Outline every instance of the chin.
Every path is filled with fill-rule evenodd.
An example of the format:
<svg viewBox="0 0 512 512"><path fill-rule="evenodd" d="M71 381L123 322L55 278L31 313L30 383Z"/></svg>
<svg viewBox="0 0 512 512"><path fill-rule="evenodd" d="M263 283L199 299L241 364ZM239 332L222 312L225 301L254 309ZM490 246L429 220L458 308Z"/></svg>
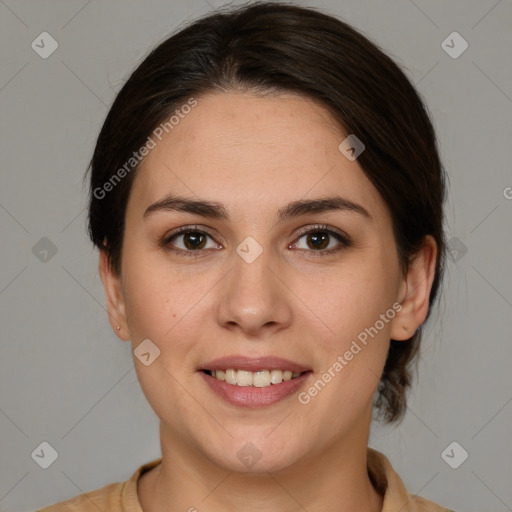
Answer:
<svg viewBox="0 0 512 512"><path fill-rule="evenodd" d="M241 461L236 453L234 457L220 459L218 466L228 471L244 474L251 474L258 475L270 473L276 473L289 468L292 464L288 459L296 459L296 457L292 457L283 459L280 453L273 453L271 456L266 458L262 456L258 459L256 456L252 461L249 456L245 455Z"/></svg>
<svg viewBox="0 0 512 512"><path fill-rule="evenodd" d="M292 443L274 439L272 442L263 435L259 438L254 436L255 441L248 441L237 438L231 439L228 446L221 450L207 456L214 464L228 471L249 474L260 474L277 472L287 468L292 465L300 458L299 447L294 447Z"/></svg>

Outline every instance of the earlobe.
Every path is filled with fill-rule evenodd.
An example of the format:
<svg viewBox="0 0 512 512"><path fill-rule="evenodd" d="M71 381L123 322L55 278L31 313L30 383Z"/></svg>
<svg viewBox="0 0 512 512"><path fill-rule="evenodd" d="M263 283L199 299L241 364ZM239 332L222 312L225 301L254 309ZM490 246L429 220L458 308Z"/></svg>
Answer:
<svg viewBox="0 0 512 512"><path fill-rule="evenodd" d="M391 331L391 339L398 340L406 340L411 338L419 327L425 320L428 314L430 293L435 275L437 252L437 245L433 237L428 235L419 251L415 254L414 258L411 262L408 270L401 287L399 297L402 308L394 318Z"/></svg>
<svg viewBox="0 0 512 512"><path fill-rule="evenodd" d="M127 326L124 300L122 292L120 276L116 275L111 266L109 260L108 255L106 250L100 250L99 261L99 271L106 297L107 309L110 325L118 337L125 341L129 341L129 332Z"/></svg>

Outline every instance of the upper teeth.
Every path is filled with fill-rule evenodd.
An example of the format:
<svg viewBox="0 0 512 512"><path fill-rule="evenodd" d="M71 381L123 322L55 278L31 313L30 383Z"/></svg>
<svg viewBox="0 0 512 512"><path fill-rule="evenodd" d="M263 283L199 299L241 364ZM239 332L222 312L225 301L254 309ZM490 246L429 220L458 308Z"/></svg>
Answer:
<svg viewBox="0 0 512 512"><path fill-rule="evenodd" d="M262 370L254 372L242 370L230 369L224 370L211 370L210 372L213 377L219 380L227 382L229 384L241 386L246 386L265 387L274 384L278 384L284 381L288 381L300 375L300 372L284 371L278 369L272 370Z"/></svg>

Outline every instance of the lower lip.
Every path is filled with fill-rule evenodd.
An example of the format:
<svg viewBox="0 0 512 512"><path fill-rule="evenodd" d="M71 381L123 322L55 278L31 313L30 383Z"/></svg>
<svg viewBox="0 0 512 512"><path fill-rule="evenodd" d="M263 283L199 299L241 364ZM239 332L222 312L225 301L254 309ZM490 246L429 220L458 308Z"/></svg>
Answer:
<svg viewBox="0 0 512 512"><path fill-rule="evenodd" d="M200 373L205 381L215 393L228 402L239 407L252 408L259 408L272 405L282 400L296 392L304 383L311 372L306 372L291 380L283 382L279 384L273 384L265 387L243 386L233 385L217 379L201 371Z"/></svg>

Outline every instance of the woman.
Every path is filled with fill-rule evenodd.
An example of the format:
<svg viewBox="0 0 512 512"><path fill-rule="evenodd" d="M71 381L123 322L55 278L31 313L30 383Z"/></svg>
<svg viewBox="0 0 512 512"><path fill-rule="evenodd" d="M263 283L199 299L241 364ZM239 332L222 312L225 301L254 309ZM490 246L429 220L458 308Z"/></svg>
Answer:
<svg viewBox="0 0 512 512"><path fill-rule="evenodd" d="M133 344L135 367L143 392L159 418L162 458L139 467L129 481L111 485L42 510L169 511L224 510L441 511L445 508L409 494L384 455L367 447L373 410L388 423L399 420L405 411L407 390L423 324L439 290L444 260L443 210L444 176L432 124L419 96L397 65L369 40L343 22L313 10L276 3L261 2L198 20L159 45L136 69L118 95L102 127L91 163L89 222L91 240L101 250L99 267L106 294L110 322L118 337Z"/></svg>

